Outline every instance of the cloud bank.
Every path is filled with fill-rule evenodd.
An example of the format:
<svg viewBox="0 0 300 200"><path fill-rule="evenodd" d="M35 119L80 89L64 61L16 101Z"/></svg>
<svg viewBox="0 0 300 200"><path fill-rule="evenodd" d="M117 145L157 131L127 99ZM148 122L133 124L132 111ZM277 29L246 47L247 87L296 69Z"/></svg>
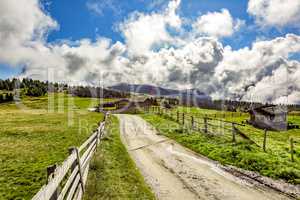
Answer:
<svg viewBox="0 0 300 200"><path fill-rule="evenodd" d="M96 85L103 84L107 86L121 82L147 84L153 84L166 87L185 89L190 88L197 88L216 98L226 98L273 102L300 103L300 63L290 58L292 54L300 52L300 35L290 34L270 40L254 42L251 47L246 47L236 50L222 44L219 38L232 36L244 22L233 18L228 10L224 9L219 12L213 12L200 15L190 26L189 30L184 29L184 19L177 13L181 2L177 0L170 1L165 10L148 14L136 12L120 23L118 29L124 37L124 42L113 42L109 39L100 37L93 41L86 39L75 41L62 41L54 43L47 43L46 39L49 32L59 28L58 23L47 13L43 9L38 0L2 0L0 4L0 62L15 66L25 66L24 76L53 81L64 81L72 84L91 84ZM259 18L259 1L255 5L254 0L250 0L248 11ZM267 19L259 19L261 23L278 24L266 22Z"/></svg>

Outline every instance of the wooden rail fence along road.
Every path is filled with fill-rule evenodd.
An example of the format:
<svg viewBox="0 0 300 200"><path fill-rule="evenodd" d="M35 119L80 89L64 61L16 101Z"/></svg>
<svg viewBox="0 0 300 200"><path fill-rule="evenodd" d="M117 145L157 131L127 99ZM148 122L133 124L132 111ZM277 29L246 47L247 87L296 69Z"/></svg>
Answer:
<svg viewBox="0 0 300 200"><path fill-rule="evenodd" d="M240 131L237 127L241 126L245 126L244 124L236 123L237 122L228 121L221 119L208 117L207 115L201 116L202 117L192 115L187 113L181 112L175 110L158 107L146 107L145 110L147 112L156 114L165 117L167 117L183 125L183 128L191 130L199 131L203 132L207 134L215 135L215 134L219 135L223 135L229 133L230 133L233 142L236 142L236 135L240 135L242 138L247 140L253 143L253 141Z"/></svg>
<svg viewBox="0 0 300 200"><path fill-rule="evenodd" d="M218 136L225 136L229 139L234 143L236 143L238 137L251 143L259 147L262 147L263 151L266 152L267 140L267 130L264 130L264 138L262 144L260 145L249 137L249 136L239 129L242 127L247 128L246 124L237 123L232 121L228 121L223 119L215 118L217 116L211 115L215 117L208 117L208 115L202 115L204 114L198 115L190 114L176 110L170 109L154 106L144 107L144 111L148 113L152 113L163 117L168 118L181 124L184 129L188 132L192 130L200 132L207 134ZM289 143L290 148L289 152L290 152L291 161L294 162L295 158L295 146L300 142L293 139L294 138L290 138ZM249 130L249 132L253 132L255 130Z"/></svg>
<svg viewBox="0 0 300 200"><path fill-rule="evenodd" d="M60 166L54 165L47 168L47 184L43 186L40 190L32 199L35 200L62 200L64 199L69 200L74 199L78 200L82 199L89 169L89 164L92 157L100 141L104 134L105 122L104 120L93 134L79 147L73 147L69 148L69 156ZM105 120L108 117L105 115Z"/></svg>

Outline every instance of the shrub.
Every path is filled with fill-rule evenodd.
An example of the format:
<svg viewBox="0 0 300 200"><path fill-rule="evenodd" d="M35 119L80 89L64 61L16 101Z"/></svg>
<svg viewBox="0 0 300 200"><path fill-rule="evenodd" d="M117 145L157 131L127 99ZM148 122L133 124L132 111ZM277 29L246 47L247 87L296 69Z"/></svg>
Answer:
<svg viewBox="0 0 300 200"><path fill-rule="evenodd" d="M13 94L12 93L8 93L6 96L6 100L7 102L12 101L13 101Z"/></svg>

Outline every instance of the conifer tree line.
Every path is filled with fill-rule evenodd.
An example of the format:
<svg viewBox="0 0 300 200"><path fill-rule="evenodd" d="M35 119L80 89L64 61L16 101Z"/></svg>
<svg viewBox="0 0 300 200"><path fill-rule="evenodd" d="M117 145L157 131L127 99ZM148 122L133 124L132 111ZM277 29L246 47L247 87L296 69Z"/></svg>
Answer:
<svg viewBox="0 0 300 200"><path fill-rule="evenodd" d="M9 94L15 89L21 89L21 90L24 95L31 96L42 96L46 94L47 93L48 83L37 80L33 80L31 79L25 78L21 80L14 78L12 79L0 80L0 89L2 92L2 94Z"/></svg>
<svg viewBox="0 0 300 200"><path fill-rule="evenodd" d="M0 80L0 103L4 102L13 101L14 97L13 90L19 90L21 95L37 97L43 96L47 94L47 92L62 92L70 94L74 96L85 97L93 97L100 98L98 97L107 98L122 98L129 97L129 94L127 93L105 89L99 87L85 86L68 86L68 84L60 83L51 83L53 82L34 80L29 78L25 78L21 80L14 78L12 79Z"/></svg>

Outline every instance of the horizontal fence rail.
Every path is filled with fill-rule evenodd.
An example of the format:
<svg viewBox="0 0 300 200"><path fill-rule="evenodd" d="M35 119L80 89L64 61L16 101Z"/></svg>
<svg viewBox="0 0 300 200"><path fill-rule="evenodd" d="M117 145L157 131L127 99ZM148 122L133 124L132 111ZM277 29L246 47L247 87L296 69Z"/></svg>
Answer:
<svg viewBox="0 0 300 200"><path fill-rule="evenodd" d="M262 148L265 153L266 151L268 130L263 130L262 133L253 130L248 128L245 124L237 123L232 121L228 121L223 119L215 118L219 115L212 114L208 115L204 114L191 114L183 112L173 109L169 109L156 106L151 106L149 107L145 107L144 112L151 113L159 115L165 118L168 118L182 125L184 129L196 131L211 135L224 136L228 139L235 143L237 142L237 136L242 139L247 141L250 143ZM294 139L295 138L290 138L287 144L289 146L288 150L290 155L290 161L295 162L296 150L295 146L299 144L300 142ZM257 142L250 138L244 131L250 133L263 134L263 140L261 145L258 145ZM221 116L226 116L222 114Z"/></svg>
<svg viewBox="0 0 300 200"><path fill-rule="evenodd" d="M233 142L237 141L236 140L236 134L241 134L241 130L240 132L237 127L241 126L245 126L244 124L228 121L221 119L209 117L206 115L194 115L183 112L177 111L178 110L169 109L158 107L146 107L144 111L160 115L166 117L167 117L183 125L184 128L189 128L192 130L204 132L204 133L213 135L217 134L218 135L225 135L229 133L230 133ZM246 138L243 134L243 138L248 140L252 143L254 141L250 141L250 138Z"/></svg>
<svg viewBox="0 0 300 200"><path fill-rule="evenodd" d="M93 134L79 147L73 147L69 148L69 156L60 166L54 165L47 168L47 184L42 187L38 193L31 200L69 200L74 199L78 200L82 199L88 174L90 161L100 141L104 134L105 125L106 121L104 120ZM105 115L105 119L108 117Z"/></svg>

